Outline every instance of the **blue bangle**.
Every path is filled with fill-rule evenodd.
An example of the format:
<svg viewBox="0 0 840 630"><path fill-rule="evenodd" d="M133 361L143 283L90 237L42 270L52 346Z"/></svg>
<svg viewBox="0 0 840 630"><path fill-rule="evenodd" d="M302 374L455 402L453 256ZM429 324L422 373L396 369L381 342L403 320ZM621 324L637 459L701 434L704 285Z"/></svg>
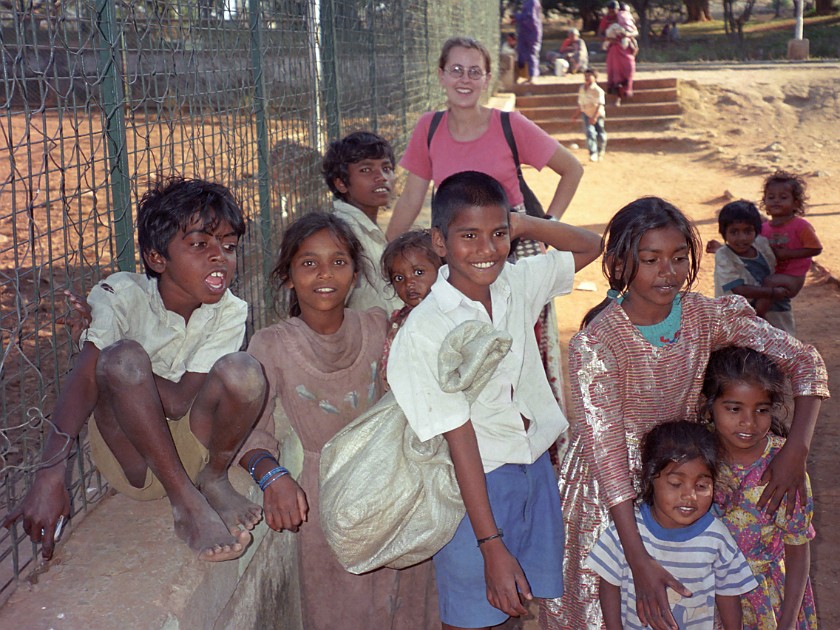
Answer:
<svg viewBox="0 0 840 630"><path fill-rule="evenodd" d="M264 493L268 486L270 486L273 482L282 477L291 473L285 469L284 470L268 480L265 484L260 487Z"/></svg>
<svg viewBox="0 0 840 630"><path fill-rule="evenodd" d="M273 455L267 452L263 451L253 456L249 462L248 466L248 470L255 482L259 482L255 474L256 467L259 462L265 459L272 459L276 460Z"/></svg>
<svg viewBox="0 0 840 630"><path fill-rule="evenodd" d="M288 474L290 472L285 468L279 465L269 471L260 479L258 483L263 492L267 486L278 478Z"/></svg>

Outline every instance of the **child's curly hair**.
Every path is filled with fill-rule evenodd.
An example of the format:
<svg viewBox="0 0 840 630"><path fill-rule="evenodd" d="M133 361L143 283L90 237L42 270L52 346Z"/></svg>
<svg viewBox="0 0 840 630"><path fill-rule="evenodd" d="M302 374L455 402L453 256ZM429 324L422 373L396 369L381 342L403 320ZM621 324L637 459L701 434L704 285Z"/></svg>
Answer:
<svg viewBox="0 0 840 630"><path fill-rule="evenodd" d="M411 249L419 250L435 268L440 268L442 261L440 257L435 251L432 244L431 229L415 229L403 233L388 244L381 257L381 272L386 281L391 284L391 273L394 261L398 256Z"/></svg>
<svg viewBox="0 0 840 630"><path fill-rule="evenodd" d="M334 183L337 178L347 186L350 186L349 165L368 159L388 159L395 166L395 155L390 143L379 135L366 131L357 131L331 143L323 159L321 169L325 182L335 197L339 199L345 199L347 194L340 192Z"/></svg>
<svg viewBox="0 0 840 630"><path fill-rule="evenodd" d="M803 177L794 173L782 170L778 170L764 180L761 204L762 209L765 209L764 199L766 196L768 187L772 184L787 184L789 187L794 200L795 208L794 213L797 215L805 215L805 204L808 198L806 191L807 186Z"/></svg>

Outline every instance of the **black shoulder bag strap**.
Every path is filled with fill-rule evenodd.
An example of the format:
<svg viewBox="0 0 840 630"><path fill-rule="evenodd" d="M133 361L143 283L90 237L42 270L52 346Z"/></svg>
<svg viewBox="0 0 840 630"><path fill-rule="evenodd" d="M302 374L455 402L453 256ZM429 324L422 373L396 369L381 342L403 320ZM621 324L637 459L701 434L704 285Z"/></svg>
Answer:
<svg viewBox="0 0 840 630"><path fill-rule="evenodd" d="M547 216L538 199L528 186L524 179L522 172L517 148L510 121L510 113L503 110L500 114L501 123L506 140L512 154L515 164L520 190L522 194L526 213L531 216L542 218Z"/></svg>
<svg viewBox="0 0 840 630"><path fill-rule="evenodd" d="M430 157L430 148L433 137L444 115L445 111L436 111L432 118L428 132L427 139L427 148ZM435 188L434 183L432 183L431 202L434 203L435 193Z"/></svg>
<svg viewBox="0 0 840 630"><path fill-rule="evenodd" d="M437 111L433 115L428 132L427 139L427 148L430 149L431 143L434 135L444 115L445 111Z"/></svg>
<svg viewBox="0 0 840 630"><path fill-rule="evenodd" d="M510 121L510 112L506 111L502 111L500 114L502 128L508 145L512 153L514 162L515 162L517 175L520 181L520 189L522 185L522 172L517 148Z"/></svg>

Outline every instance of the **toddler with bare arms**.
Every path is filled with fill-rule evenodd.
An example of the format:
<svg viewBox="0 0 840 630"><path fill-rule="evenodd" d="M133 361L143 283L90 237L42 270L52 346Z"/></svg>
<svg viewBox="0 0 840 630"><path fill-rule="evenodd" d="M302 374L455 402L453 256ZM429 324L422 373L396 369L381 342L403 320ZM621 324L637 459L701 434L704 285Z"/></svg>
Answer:
<svg viewBox="0 0 840 630"><path fill-rule="evenodd" d="M236 492L227 478L228 468L263 407L266 385L261 367L254 357L238 351L244 338L247 305L228 290L236 270L236 248L245 228L242 210L226 186L201 180L175 178L161 182L143 196L138 207L138 242L146 273L118 272L99 282L89 293L90 326L80 339L81 351L62 389L51 418L54 428L47 436L40 468L23 502L2 523L9 528L22 517L24 529L34 543L41 543L44 558L53 556L58 521L70 513L70 499L65 483L66 460L87 419L93 461L112 487L138 501L168 497L172 505L175 532L202 560L219 561L240 557L250 540L249 530L261 519L261 509ZM71 305L86 320L84 307Z"/></svg>

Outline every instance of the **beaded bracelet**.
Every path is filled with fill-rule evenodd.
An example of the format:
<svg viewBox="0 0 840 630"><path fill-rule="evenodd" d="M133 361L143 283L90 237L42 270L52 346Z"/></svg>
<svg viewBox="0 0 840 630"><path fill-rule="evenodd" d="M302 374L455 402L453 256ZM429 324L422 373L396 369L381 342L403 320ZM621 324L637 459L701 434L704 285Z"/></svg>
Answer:
<svg viewBox="0 0 840 630"><path fill-rule="evenodd" d="M477 546L479 547L483 544L492 540L499 538L503 538L504 534L502 529L498 527L497 533L487 537L483 538L477 540Z"/></svg>
<svg viewBox="0 0 840 630"><path fill-rule="evenodd" d="M289 471L285 468L279 465L269 471L260 479L258 483L263 492L272 483L281 477L289 474Z"/></svg>
<svg viewBox="0 0 840 630"><path fill-rule="evenodd" d="M260 452L253 456L249 462L248 467L249 472L255 482L258 482L255 472L257 464L264 459L271 459L276 461L273 455L267 452Z"/></svg>

